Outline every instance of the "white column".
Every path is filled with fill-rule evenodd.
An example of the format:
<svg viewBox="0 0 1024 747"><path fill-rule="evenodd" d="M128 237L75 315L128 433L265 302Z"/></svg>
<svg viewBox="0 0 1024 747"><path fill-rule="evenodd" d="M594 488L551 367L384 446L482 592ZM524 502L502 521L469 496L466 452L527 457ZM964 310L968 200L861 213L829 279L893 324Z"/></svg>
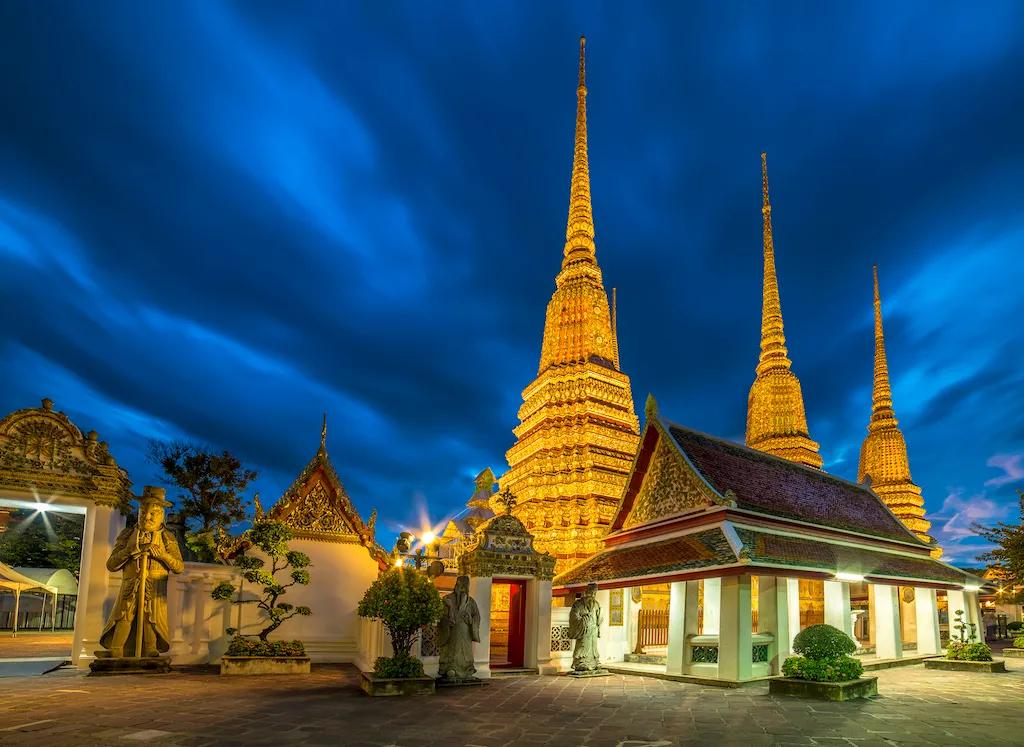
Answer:
<svg viewBox="0 0 1024 747"><path fill-rule="evenodd" d="M687 635L696 633L697 601L698 581L672 582L670 589L668 643L666 673L679 675L683 673L686 665L686 643Z"/></svg>
<svg viewBox="0 0 1024 747"><path fill-rule="evenodd" d="M749 574L721 578L718 678L731 681L741 681L752 678L752 629L751 578Z"/></svg>
<svg viewBox="0 0 1024 747"><path fill-rule="evenodd" d="M897 586L873 584L874 590L874 610L876 622L876 656L883 659L902 658L902 647L901 626L899 616L899 595Z"/></svg>
<svg viewBox="0 0 1024 747"><path fill-rule="evenodd" d="M917 628L917 654L937 654L941 652L938 611L935 589L927 588L915 588L915 597Z"/></svg>
<svg viewBox="0 0 1024 747"><path fill-rule="evenodd" d="M791 653L789 626L789 588L788 579L771 576L759 576L759 633L771 633L774 638L773 650L774 654L770 660L771 673L781 673L781 664Z"/></svg>
<svg viewBox="0 0 1024 747"><path fill-rule="evenodd" d="M535 653L535 664L540 674L555 674L557 669L551 662L551 652L552 584L551 580L537 580L528 582L527 589L533 586L536 590L536 634L533 649ZM527 624L533 618L528 613Z"/></svg>
<svg viewBox="0 0 1024 747"><path fill-rule="evenodd" d="M967 612L965 616L968 622L976 625L976 640L980 642L985 642L985 634L983 618L978 597L978 592L975 591L965 592L965 601ZM970 628L967 633L970 635Z"/></svg>
<svg viewBox="0 0 1024 747"><path fill-rule="evenodd" d="M947 591L947 606L949 637L949 641L960 641L961 631L956 629L957 621L957 611L963 612L960 618L965 624L971 622L970 617L969 606L967 598L967 593L960 589ZM970 636L969 624L964 633L965 640Z"/></svg>
<svg viewBox="0 0 1024 747"><path fill-rule="evenodd" d="M840 581L833 581L825 580L824 585L824 615L825 623L845 632L849 636L853 638L849 583Z"/></svg>
<svg viewBox="0 0 1024 747"><path fill-rule="evenodd" d="M124 527L124 518L113 507L97 505L87 507L83 538L82 559L72 651L72 663L77 666L86 666L94 657L94 651L100 648L99 639L109 611L107 600L111 593L109 574L105 566L118 535Z"/></svg>
<svg viewBox="0 0 1024 747"><path fill-rule="evenodd" d="M788 630L789 634L788 649L791 653L793 640L801 630L800 617L800 604L799 579L786 578L787 593L788 615Z"/></svg>
<svg viewBox="0 0 1024 747"><path fill-rule="evenodd" d="M703 582L703 624L702 635L718 635L720 628L721 588L722 578L705 578Z"/></svg>
<svg viewBox="0 0 1024 747"><path fill-rule="evenodd" d="M492 677L489 666L490 656L490 622L492 579L488 577L470 577L469 591L470 595L477 603L480 614L480 642L473 642L474 665L476 669L476 677L484 679Z"/></svg>

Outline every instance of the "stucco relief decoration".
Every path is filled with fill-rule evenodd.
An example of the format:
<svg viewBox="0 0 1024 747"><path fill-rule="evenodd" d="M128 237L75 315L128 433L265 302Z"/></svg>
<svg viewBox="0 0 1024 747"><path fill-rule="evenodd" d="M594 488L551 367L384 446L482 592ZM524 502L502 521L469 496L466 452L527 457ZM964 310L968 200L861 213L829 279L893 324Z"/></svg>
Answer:
<svg viewBox="0 0 1024 747"><path fill-rule="evenodd" d="M683 463L683 459L670 444L668 436L663 436L659 441L649 469L638 494L631 512L624 524L624 528L629 528L707 505L712 502L709 492Z"/></svg>
<svg viewBox="0 0 1024 747"><path fill-rule="evenodd" d="M505 490L502 502L509 513L497 516L481 525L477 532L477 546L459 557L461 573L476 577L489 577L506 575L517 576L529 576L542 579L552 579L554 574L555 558L547 553L540 553L533 548L533 536L519 519L512 515L511 511L515 505L515 498Z"/></svg>
<svg viewBox="0 0 1024 747"><path fill-rule="evenodd" d="M322 481L318 481L305 495L291 497L280 505L280 519L297 530L328 534L351 534L355 531L337 510L330 494Z"/></svg>

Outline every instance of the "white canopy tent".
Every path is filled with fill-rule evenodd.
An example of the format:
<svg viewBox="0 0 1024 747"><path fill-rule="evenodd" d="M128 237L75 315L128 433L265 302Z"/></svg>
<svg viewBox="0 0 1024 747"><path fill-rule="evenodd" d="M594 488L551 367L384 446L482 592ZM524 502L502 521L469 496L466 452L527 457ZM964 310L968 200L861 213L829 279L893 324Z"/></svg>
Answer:
<svg viewBox="0 0 1024 747"><path fill-rule="evenodd" d="M40 591L52 595L52 604L51 627L55 624L58 587L31 578L0 561L0 590L11 590L15 595L15 603L13 624L12 631L15 636L18 631L18 622L20 607L20 598L23 591ZM39 621L42 626L42 614ZM45 606L45 596L42 602Z"/></svg>

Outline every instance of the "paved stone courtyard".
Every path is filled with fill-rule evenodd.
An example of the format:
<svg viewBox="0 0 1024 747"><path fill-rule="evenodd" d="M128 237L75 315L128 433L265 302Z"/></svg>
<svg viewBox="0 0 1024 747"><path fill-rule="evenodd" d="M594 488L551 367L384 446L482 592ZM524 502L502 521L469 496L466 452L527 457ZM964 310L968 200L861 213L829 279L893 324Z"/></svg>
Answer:
<svg viewBox="0 0 1024 747"><path fill-rule="evenodd" d="M71 669L43 676L0 678L0 745L63 747L103 745L349 745L419 747L427 745L498 747L502 745L625 747L684 745L986 745L1024 745L1024 662L1011 661L1008 675L987 675L937 672L917 666L878 671L880 697L865 701L829 703L768 696L766 685L730 690L630 676L575 680L564 677L499 678L482 687L440 691L435 697L369 699L357 689L355 669L343 666L320 666L310 676L221 678L211 669L192 669L154 677L86 677Z"/></svg>

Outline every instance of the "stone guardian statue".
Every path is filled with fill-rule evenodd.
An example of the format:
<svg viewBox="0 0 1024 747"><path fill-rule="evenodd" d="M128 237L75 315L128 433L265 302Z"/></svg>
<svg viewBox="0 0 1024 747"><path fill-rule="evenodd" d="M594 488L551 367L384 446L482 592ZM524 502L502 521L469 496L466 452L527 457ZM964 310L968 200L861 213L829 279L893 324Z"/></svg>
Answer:
<svg viewBox="0 0 1024 747"><path fill-rule="evenodd" d="M453 592L443 598L443 611L438 624L439 664L439 679L452 683L467 682L477 682L472 643L480 641L480 623L481 617L477 603L469 594L469 576L462 575L457 578Z"/></svg>
<svg viewBox="0 0 1024 747"><path fill-rule="evenodd" d="M165 524L165 508L171 504L164 499L165 491L161 488L146 486L140 499L138 523L120 532L107 563L107 570L123 574L117 598L100 638L100 644L106 651L97 651L97 659L91 664L92 674L140 671L169 671L170 658L161 656L170 649L167 609L167 581L169 574L183 572L184 565L175 534Z"/></svg>
<svg viewBox="0 0 1024 747"><path fill-rule="evenodd" d="M598 642L602 620L602 612L596 597L597 593L597 585L592 583L587 586L585 594L574 602L570 610L568 637L574 640L572 668L569 675L580 676L591 676L607 674L607 670L601 669Z"/></svg>

